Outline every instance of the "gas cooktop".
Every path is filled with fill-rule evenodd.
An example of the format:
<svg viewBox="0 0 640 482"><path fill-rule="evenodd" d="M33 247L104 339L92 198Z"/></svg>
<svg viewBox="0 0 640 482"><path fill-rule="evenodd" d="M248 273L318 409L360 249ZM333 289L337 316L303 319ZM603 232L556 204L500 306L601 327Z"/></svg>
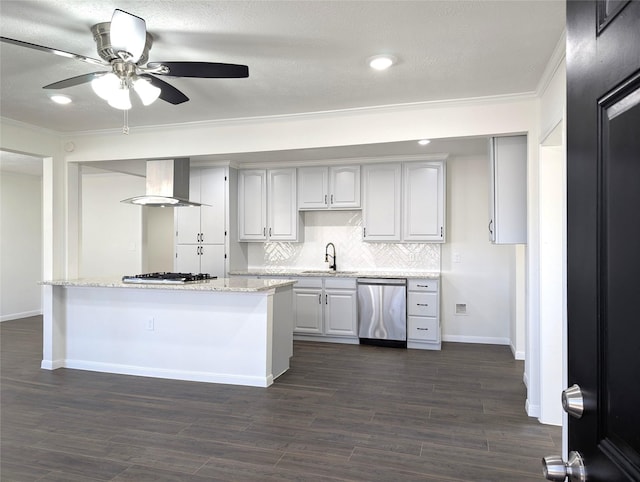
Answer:
<svg viewBox="0 0 640 482"><path fill-rule="evenodd" d="M212 276L205 273L193 274L195 273L181 273L159 272L149 273L136 275L126 276L122 278L123 283L140 283L163 284L182 284L217 279L217 276Z"/></svg>

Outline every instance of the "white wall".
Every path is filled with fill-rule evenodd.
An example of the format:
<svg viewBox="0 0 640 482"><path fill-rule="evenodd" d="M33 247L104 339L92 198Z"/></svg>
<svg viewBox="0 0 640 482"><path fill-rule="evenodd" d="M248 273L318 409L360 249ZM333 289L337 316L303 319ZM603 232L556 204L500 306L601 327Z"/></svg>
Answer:
<svg viewBox="0 0 640 482"><path fill-rule="evenodd" d="M484 156L461 158L451 158L447 160L447 243L442 246L442 280L441 313L443 341L452 341L476 343L511 344L511 325L515 292L515 247L511 245L492 245L488 238L489 203L489 165L488 152ZM467 315L456 315L455 303L467 305Z"/></svg>
<svg viewBox="0 0 640 482"><path fill-rule="evenodd" d="M145 193L145 178L117 173L82 175L82 224L80 277L118 276L141 273L142 268L142 207L120 202L121 200Z"/></svg>
<svg viewBox="0 0 640 482"><path fill-rule="evenodd" d="M42 314L42 290L38 283L42 278L42 180L40 176L27 175L10 172L0 172L0 321L15 319Z"/></svg>
<svg viewBox="0 0 640 482"><path fill-rule="evenodd" d="M565 310L563 300L566 296L565 283L565 271L566 261L564 257L566 214L565 196L566 188L566 168L564 150L559 146L541 147L540 164L540 339L545 341L540 346L541 373L540 402L540 422L561 425L563 412L559 395L563 387L563 322Z"/></svg>

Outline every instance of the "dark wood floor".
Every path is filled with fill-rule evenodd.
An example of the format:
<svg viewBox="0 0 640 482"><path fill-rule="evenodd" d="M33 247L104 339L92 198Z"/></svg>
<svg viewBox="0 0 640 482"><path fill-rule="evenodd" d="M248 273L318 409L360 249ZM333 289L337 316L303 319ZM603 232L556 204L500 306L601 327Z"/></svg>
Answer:
<svg viewBox="0 0 640 482"><path fill-rule="evenodd" d="M540 457L561 452L561 429L542 425L526 416L524 409L523 363L514 361L508 347L444 343L442 352L391 349L367 346L296 342L291 369L266 389L145 378L62 369L54 371L41 370L41 317L0 323L1 349L1 433L0 480L5 481L246 481L318 480L401 481L542 481Z"/></svg>

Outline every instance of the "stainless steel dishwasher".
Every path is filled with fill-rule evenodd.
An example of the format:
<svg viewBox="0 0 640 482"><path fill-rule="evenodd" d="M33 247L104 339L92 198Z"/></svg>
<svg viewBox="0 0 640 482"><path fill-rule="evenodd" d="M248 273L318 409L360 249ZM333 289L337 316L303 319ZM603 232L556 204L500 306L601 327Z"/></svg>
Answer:
<svg viewBox="0 0 640 482"><path fill-rule="evenodd" d="M377 279L359 278L357 282L358 312L358 331L361 344L366 344L406 348L407 329L406 312L406 279Z"/></svg>

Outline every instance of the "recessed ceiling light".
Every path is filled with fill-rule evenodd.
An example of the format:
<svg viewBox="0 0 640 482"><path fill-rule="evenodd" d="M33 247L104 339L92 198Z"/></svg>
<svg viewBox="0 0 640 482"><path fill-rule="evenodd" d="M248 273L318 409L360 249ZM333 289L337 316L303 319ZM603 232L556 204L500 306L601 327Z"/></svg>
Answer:
<svg viewBox="0 0 640 482"><path fill-rule="evenodd" d="M418 141L418 144L422 146L428 145L431 141L428 139L422 139Z"/></svg>
<svg viewBox="0 0 640 482"><path fill-rule="evenodd" d="M377 55L369 59L369 63L370 67L376 70L385 70L392 66L396 61L395 57L388 55Z"/></svg>
<svg viewBox="0 0 640 482"><path fill-rule="evenodd" d="M70 97L63 95L52 95L50 97L53 102L64 105L64 104L68 104L72 102L72 100Z"/></svg>

